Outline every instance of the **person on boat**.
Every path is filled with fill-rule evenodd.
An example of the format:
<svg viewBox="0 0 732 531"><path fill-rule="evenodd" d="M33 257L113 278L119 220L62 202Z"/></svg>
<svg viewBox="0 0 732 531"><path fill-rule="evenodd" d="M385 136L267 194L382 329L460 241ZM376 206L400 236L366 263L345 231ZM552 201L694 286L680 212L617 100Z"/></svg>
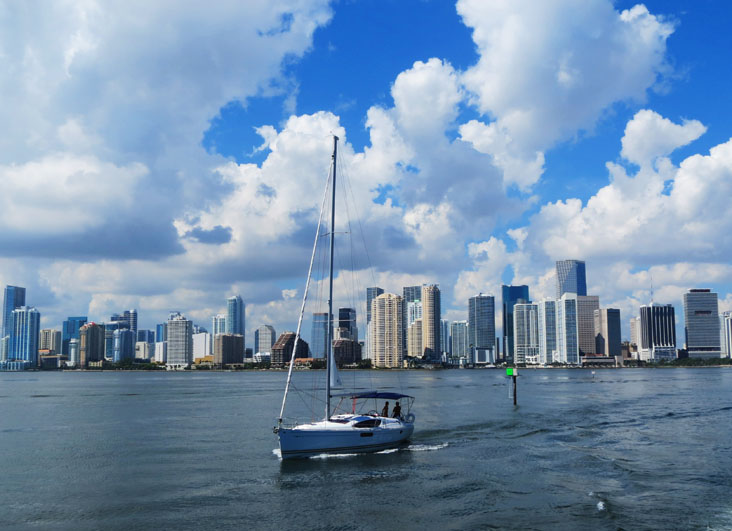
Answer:
<svg viewBox="0 0 732 531"><path fill-rule="evenodd" d="M401 417L401 408L399 402L397 401L394 407L392 415L393 418L397 418L397 419Z"/></svg>
<svg viewBox="0 0 732 531"><path fill-rule="evenodd" d="M382 408L381 416L384 417L388 417L389 411L389 403L390 402L386 401L383 410Z"/></svg>

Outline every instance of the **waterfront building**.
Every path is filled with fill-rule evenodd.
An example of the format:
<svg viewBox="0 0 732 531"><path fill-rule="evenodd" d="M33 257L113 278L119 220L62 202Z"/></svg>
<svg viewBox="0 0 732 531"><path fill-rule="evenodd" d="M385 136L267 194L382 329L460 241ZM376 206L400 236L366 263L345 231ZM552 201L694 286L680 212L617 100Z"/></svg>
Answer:
<svg viewBox="0 0 732 531"><path fill-rule="evenodd" d="M246 343L245 326L245 305L242 299L238 294L227 299L226 330L226 334L240 334L244 339L242 349L244 349ZM242 358L245 354L244 350L242 350Z"/></svg>
<svg viewBox="0 0 732 531"><path fill-rule="evenodd" d="M423 353L422 338L422 319L417 319L409 325L407 332L408 336L407 345L407 356L414 358L421 358Z"/></svg>
<svg viewBox="0 0 732 531"><path fill-rule="evenodd" d="M490 295L484 295L480 293L468 299L468 327L469 337L468 341L469 345L474 351L481 350L488 350L493 351L495 347L495 298ZM490 355L495 360L496 356Z"/></svg>
<svg viewBox="0 0 732 531"><path fill-rule="evenodd" d="M357 316L355 308L339 308L338 313L338 328L341 329L340 335L342 339L348 338L358 343L358 337Z"/></svg>
<svg viewBox="0 0 732 531"><path fill-rule="evenodd" d="M61 344L62 346L61 332L53 329L42 329L39 335L38 350L49 350L51 355L61 354Z"/></svg>
<svg viewBox="0 0 732 531"><path fill-rule="evenodd" d="M503 315L502 319L503 339L503 360L512 363L514 360L513 335L514 324L513 323L513 308L516 303L526 303L530 302L529 293L529 289L527 285L512 286L502 285L502 295Z"/></svg>
<svg viewBox="0 0 732 531"><path fill-rule="evenodd" d="M155 343L149 343L145 341L139 341L135 343L135 358L140 360L149 361L154 357L154 347Z"/></svg>
<svg viewBox="0 0 732 531"><path fill-rule="evenodd" d="M138 342L155 343L155 333L151 330L141 329L137 329L136 340Z"/></svg>
<svg viewBox="0 0 732 531"><path fill-rule="evenodd" d="M565 293L556 303L556 321L557 325L556 338L557 346L555 362L573 365L580 365L580 356L578 342L577 305L577 295L573 293Z"/></svg>
<svg viewBox="0 0 732 531"><path fill-rule="evenodd" d="M78 367L80 364L80 360L79 339L71 338L69 341L67 348L68 348L68 360L67 365L74 367Z"/></svg>
<svg viewBox="0 0 732 531"><path fill-rule="evenodd" d="M170 315L167 324L167 356L166 365L168 369L184 369L190 366L193 360L192 322L178 312Z"/></svg>
<svg viewBox="0 0 732 531"><path fill-rule="evenodd" d="M709 289L690 289L683 297L685 322L686 349L690 358L721 358L720 334L720 325L718 309L718 295Z"/></svg>
<svg viewBox="0 0 732 531"><path fill-rule="evenodd" d="M82 326L79 331L79 366L86 369L90 363L96 362L100 362L104 360L105 346L105 328L93 322L91 322Z"/></svg>
<svg viewBox="0 0 732 531"><path fill-rule="evenodd" d="M640 317L632 317L630 320L630 344L631 352L633 349L634 344L636 348L636 353L640 344Z"/></svg>
<svg viewBox="0 0 732 531"><path fill-rule="evenodd" d="M0 338L0 362L7 361L9 350L9 335L4 337Z"/></svg>
<svg viewBox="0 0 732 531"><path fill-rule="evenodd" d="M371 330L371 322L372 318L371 311L373 299L384 293L383 289L379 287L370 287L366 289L366 314L367 318L366 323L366 346L365 357L368 359L372 359L373 343L370 338L374 336Z"/></svg>
<svg viewBox="0 0 732 531"><path fill-rule="evenodd" d="M373 352L372 363L377 367L399 368L402 364L403 356L402 340L403 298L397 295L389 293L384 293L375 298L372 302L371 312L372 316L373 342Z"/></svg>
<svg viewBox="0 0 732 531"><path fill-rule="evenodd" d="M577 314L578 336L578 343L581 356L596 354L595 324L594 312L599 309L599 297L595 296L577 295Z"/></svg>
<svg viewBox="0 0 732 531"><path fill-rule="evenodd" d="M200 358L204 358L211 355L212 351L211 348L212 342L211 335L206 332L201 333L196 333L192 334L193 348L193 360Z"/></svg>
<svg viewBox="0 0 732 531"><path fill-rule="evenodd" d="M118 328L113 331L113 348L112 359L116 364L122 361L134 359L135 355L135 334L131 330L124 328Z"/></svg>
<svg viewBox="0 0 732 531"><path fill-rule="evenodd" d="M440 334L440 348L443 354L449 356L451 352L450 337L450 321L441 318L440 325L441 329Z"/></svg>
<svg viewBox="0 0 732 531"><path fill-rule="evenodd" d="M355 364L361 361L361 347L358 342L348 338L334 340L333 349L334 360L337 366L350 365Z"/></svg>
<svg viewBox="0 0 732 531"><path fill-rule="evenodd" d="M114 332L117 330L129 330L129 321L123 317L118 315L114 315L110 318L120 317L121 318L102 324L104 332L104 358L110 361L114 360Z"/></svg>
<svg viewBox="0 0 732 531"><path fill-rule="evenodd" d="M254 349L255 353L271 353L271 350L277 338L275 329L270 325L261 325L257 330L257 341Z"/></svg>
<svg viewBox="0 0 732 531"><path fill-rule="evenodd" d="M290 363L293 353L293 349L295 352L295 359L307 358L309 350L308 343L301 338L297 341L297 347L295 350L295 332L289 331L285 331L279 337L272 348L271 357L271 363L272 367L281 368Z"/></svg>
<svg viewBox="0 0 732 531"><path fill-rule="evenodd" d="M243 363L244 359L242 355L243 350L242 346L243 340L243 336L239 334L217 334L214 339L213 362L215 367L222 368L227 365L234 364Z"/></svg>
<svg viewBox="0 0 732 531"><path fill-rule="evenodd" d="M722 356L728 358L732 357L732 312L725 312L721 317L721 336L720 336L722 347Z"/></svg>
<svg viewBox="0 0 732 531"><path fill-rule="evenodd" d="M549 365L556 361L557 342L556 301L552 299L545 299L537 304L537 330L539 345L539 363L543 365Z"/></svg>
<svg viewBox="0 0 732 531"><path fill-rule="evenodd" d="M464 359L471 363L473 361L469 359L471 355L469 346L468 321L453 321L450 327L452 357L456 359Z"/></svg>
<svg viewBox="0 0 732 531"><path fill-rule="evenodd" d="M328 352L328 328L329 324L328 313L313 313L312 316L311 343L310 341L312 358L323 359L325 358Z"/></svg>
<svg viewBox="0 0 732 531"><path fill-rule="evenodd" d="M421 296L422 306L422 337L423 359L434 362L441 360L440 341L441 299L441 293L437 284L422 286Z"/></svg>
<svg viewBox="0 0 732 531"><path fill-rule="evenodd" d="M167 341L167 322L165 323L157 324L156 327L155 342L163 342Z"/></svg>
<svg viewBox="0 0 732 531"><path fill-rule="evenodd" d="M516 364L539 364L538 316L538 305L531 303L518 303L514 305L514 360Z"/></svg>
<svg viewBox="0 0 732 531"><path fill-rule="evenodd" d="M421 300L406 302L407 310L406 314L407 318L407 330L417 319L421 320L423 315L423 310Z"/></svg>
<svg viewBox="0 0 732 531"><path fill-rule="evenodd" d="M159 341L155 343L154 362L163 364L167 362L167 341Z"/></svg>
<svg viewBox="0 0 732 531"><path fill-rule="evenodd" d="M138 329L138 318L136 309L132 309L124 311L124 316L125 320L129 323L129 328L136 336Z"/></svg>
<svg viewBox="0 0 732 531"><path fill-rule="evenodd" d="M587 296L586 273L585 262L578 260L562 260L556 262L557 298L559 300L564 293L573 293L579 296Z"/></svg>
<svg viewBox="0 0 732 531"><path fill-rule="evenodd" d="M79 339L79 331L82 326L87 323L87 316L72 316L74 317L69 317L62 323L62 338L61 353L66 356L69 355L69 343L71 339Z"/></svg>
<svg viewBox="0 0 732 531"><path fill-rule="evenodd" d="M639 359L646 361L670 360L676 358L676 334L675 311L673 305L665 304L651 303L651 305L640 307L640 344L638 345Z"/></svg>
<svg viewBox="0 0 732 531"><path fill-rule="evenodd" d="M596 348L595 352L600 355L612 357L621 355L621 332L620 309L608 308L606 309L597 309L594 313L594 323L596 344Z"/></svg>
<svg viewBox="0 0 732 531"><path fill-rule="evenodd" d="M422 319L422 309L421 305L422 289L422 285L418 286L407 286L403 287L403 292L402 296L403 300L403 318L402 322L403 329L402 333L404 352L406 356L408 345L407 347L408 331L408 327L418 318ZM419 317L415 317L411 322L409 319L409 304L420 301L420 306L419 310L412 310L419 313Z"/></svg>
<svg viewBox="0 0 732 531"><path fill-rule="evenodd" d="M11 339L13 334L12 319L12 312L16 309L25 306L26 302L26 289L23 287L7 285L4 291L3 307L2 326L2 331L0 337L11 336Z"/></svg>
<svg viewBox="0 0 732 531"><path fill-rule="evenodd" d="M13 310L11 314L11 331L10 329L7 359L9 361L22 361L27 363L31 367L36 367L38 364L38 343L40 328L40 313L36 308L22 306Z"/></svg>

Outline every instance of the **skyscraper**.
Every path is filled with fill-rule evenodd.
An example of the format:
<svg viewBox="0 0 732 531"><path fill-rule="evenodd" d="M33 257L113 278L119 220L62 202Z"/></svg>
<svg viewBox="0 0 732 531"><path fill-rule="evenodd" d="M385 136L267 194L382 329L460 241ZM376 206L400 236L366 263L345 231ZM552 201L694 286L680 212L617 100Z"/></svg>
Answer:
<svg viewBox="0 0 732 531"><path fill-rule="evenodd" d="M640 317L632 317L630 320L630 340L631 346L635 344L636 348L640 346Z"/></svg>
<svg viewBox="0 0 732 531"><path fill-rule="evenodd" d="M307 343L300 337L297 342L297 347L295 350L295 340L296 336L295 332L289 331L285 331L279 337L272 348L271 359L271 367L283 367L291 361L294 349L295 359L308 357L309 347Z"/></svg>
<svg viewBox="0 0 732 531"><path fill-rule="evenodd" d="M22 306L13 310L11 314L11 322L12 330L10 334L9 345L9 352L7 356L7 360L23 361L27 362L32 368L38 365L38 341L40 329L40 313L34 308Z"/></svg>
<svg viewBox="0 0 732 531"><path fill-rule="evenodd" d="M271 353L272 346L273 346L277 338L275 329L269 325L262 325L257 329L258 335L258 344L255 350L260 353Z"/></svg>
<svg viewBox="0 0 732 531"><path fill-rule="evenodd" d="M518 364L539 364L539 359L538 316L538 308L536 304L530 303L518 303L514 305L514 361Z"/></svg>
<svg viewBox="0 0 732 531"><path fill-rule="evenodd" d="M422 318L422 339L424 359L435 362L441 360L440 341L441 299L440 289L437 284L428 285L422 286L421 296L423 317Z"/></svg>
<svg viewBox="0 0 732 531"><path fill-rule="evenodd" d="M718 310L718 295L709 289L690 289L683 297L684 304L686 347L690 358L721 358L720 331L720 324Z"/></svg>
<svg viewBox="0 0 732 531"><path fill-rule="evenodd" d="M640 359L646 361L656 361L664 359L668 360L676 358L676 334L675 311L673 305L669 304L664 305L653 302L650 306L640 306L640 343L638 347Z"/></svg>
<svg viewBox="0 0 732 531"><path fill-rule="evenodd" d="M226 334L239 334L243 336L244 340L244 345L246 344L245 337L245 305L242 299L238 294L227 299L226 330ZM169 347L168 355L170 358L170 345Z"/></svg>
<svg viewBox="0 0 732 531"><path fill-rule="evenodd" d="M371 359L373 351L373 342L370 340L373 335L371 324L372 314L371 316L372 302L375 298L384 293L383 289L379 287L369 287L366 291L366 344L365 359Z"/></svg>
<svg viewBox="0 0 732 531"><path fill-rule="evenodd" d="M124 316L125 320L129 323L129 328L136 336L138 329L138 324L137 311L138 310L134 309L124 311Z"/></svg>
<svg viewBox="0 0 732 531"><path fill-rule="evenodd" d="M131 360L135 358L135 334L130 330L122 328L118 328L113 331L113 345L112 358L115 363L127 360Z"/></svg>
<svg viewBox="0 0 732 531"><path fill-rule="evenodd" d="M188 367L192 362L192 354L193 350L192 339L192 323L179 313L175 313L170 315L167 325L167 356L166 367L173 369L182 369Z"/></svg>
<svg viewBox="0 0 732 531"><path fill-rule="evenodd" d="M441 350L443 354L447 354L449 356L451 352L450 337L450 321L441 318L440 324L441 330L440 334L440 338Z"/></svg>
<svg viewBox="0 0 732 531"><path fill-rule="evenodd" d="M594 321L596 345L595 353L612 357L621 355L621 336L620 313L619 309L608 308L594 310Z"/></svg>
<svg viewBox="0 0 732 531"><path fill-rule="evenodd" d="M539 364L549 365L559 360L555 358L557 347L556 301L551 299L545 299L537 304L537 330L539 342Z"/></svg>
<svg viewBox="0 0 732 531"><path fill-rule="evenodd" d="M580 365L580 356L578 342L577 303L577 294L567 292L556 303L556 315L557 331L556 335L557 349L557 356L554 361L567 364L576 365Z"/></svg>
<svg viewBox="0 0 732 531"><path fill-rule="evenodd" d="M407 347L407 332L408 328L415 320L410 321L408 315L410 303L421 301L422 293L422 286L405 286L403 289L403 317L402 321L403 325L403 344L406 355ZM422 317L420 313L419 317L415 317L415 319Z"/></svg>
<svg viewBox="0 0 732 531"><path fill-rule="evenodd" d="M564 260L556 262L557 298L558 300L565 293L573 293L582 296L587 296L586 277L585 262L577 260Z"/></svg>
<svg viewBox="0 0 732 531"><path fill-rule="evenodd" d="M581 355L596 354L596 349L594 312L599 309L599 297L595 296L577 295L577 313L578 335L578 343Z"/></svg>
<svg viewBox="0 0 732 531"><path fill-rule="evenodd" d="M402 335L403 303L402 297L389 293L378 295L372 302L372 323L373 335L372 339L373 347L372 363L377 367L384 367L397 368L401 367L403 359Z"/></svg>
<svg viewBox="0 0 732 531"><path fill-rule="evenodd" d="M722 328L720 337L722 342L722 353L724 357L732 357L732 312L726 312L720 317L721 323L721 328Z"/></svg>
<svg viewBox="0 0 732 531"><path fill-rule="evenodd" d="M329 321L327 312L323 313L312 313L312 322L311 341L310 341L312 357L315 358L326 358L328 351L328 329Z"/></svg>
<svg viewBox="0 0 732 531"><path fill-rule="evenodd" d="M342 329L341 337L350 339L358 343L358 331L356 310L353 308L339 308L338 313L338 328Z"/></svg>
<svg viewBox="0 0 732 531"><path fill-rule="evenodd" d="M407 342L407 353L409 357L417 358L421 358L423 353L422 338L422 319L415 319L409 326L407 330L408 337Z"/></svg>
<svg viewBox="0 0 732 531"><path fill-rule="evenodd" d="M61 354L61 332L53 329L44 329L40 331L39 337L38 348L40 350L46 350L53 351L54 354Z"/></svg>
<svg viewBox="0 0 732 531"><path fill-rule="evenodd" d="M468 299L468 329L469 335L468 344L475 350L488 350L493 351L495 347L495 300L493 296L480 293Z"/></svg>
<svg viewBox="0 0 732 531"><path fill-rule="evenodd" d="M160 343L167 341L167 321L166 323L156 324L156 335L155 340Z"/></svg>
<svg viewBox="0 0 732 531"><path fill-rule="evenodd" d="M514 306L517 302L526 303L530 302L528 285L514 286L502 285L502 291L503 316L502 320L503 330L503 340L504 360L508 362L513 362L514 358L513 339L513 310Z"/></svg>
<svg viewBox="0 0 732 531"><path fill-rule="evenodd" d="M470 354L469 350L468 331L468 321L455 321L451 323L451 343L452 357L458 359L463 358L468 359Z"/></svg>
<svg viewBox="0 0 732 531"><path fill-rule="evenodd" d="M105 350L105 328L93 322L82 325L79 331L79 366L86 369L90 363L103 361Z"/></svg>
<svg viewBox="0 0 732 531"><path fill-rule="evenodd" d="M7 285L4 290L2 328L2 334L0 338L7 336L11 337L9 344L9 348L12 348L12 337L13 333L12 318L12 312L16 309L25 306L26 290L24 287L13 286Z"/></svg>
<svg viewBox="0 0 732 531"><path fill-rule="evenodd" d="M212 318L211 333L214 337L219 334L227 333L226 328L226 315L222 314L218 314L211 317Z"/></svg>

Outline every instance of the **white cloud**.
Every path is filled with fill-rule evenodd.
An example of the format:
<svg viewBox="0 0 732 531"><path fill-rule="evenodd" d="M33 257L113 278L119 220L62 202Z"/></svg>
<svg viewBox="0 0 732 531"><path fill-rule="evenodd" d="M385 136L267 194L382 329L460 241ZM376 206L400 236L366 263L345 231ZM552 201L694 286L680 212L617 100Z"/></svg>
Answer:
<svg viewBox="0 0 732 531"><path fill-rule="evenodd" d="M684 121L681 125L675 124L668 119L649 109L644 109L637 112L631 121L627 124L622 142L621 155L629 161L644 166L651 164L656 158L666 156L678 148L684 146L698 138L706 132L706 127L697 120Z"/></svg>

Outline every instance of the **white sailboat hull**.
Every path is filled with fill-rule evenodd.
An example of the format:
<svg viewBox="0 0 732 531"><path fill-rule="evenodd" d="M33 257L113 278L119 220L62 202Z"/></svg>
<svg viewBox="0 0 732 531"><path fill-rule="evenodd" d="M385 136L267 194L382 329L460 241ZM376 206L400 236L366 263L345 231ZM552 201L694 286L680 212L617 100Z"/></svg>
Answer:
<svg viewBox="0 0 732 531"><path fill-rule="evenodd" d="M303 458L323 454L340 454L374 452L397 447L406 442L412 436L414 425L398 419L383 419L380 426L365 428L356 428L349 424L341 424L325 421L297 426L293 428L280 428L278 433L282 459Z"/></svg>

